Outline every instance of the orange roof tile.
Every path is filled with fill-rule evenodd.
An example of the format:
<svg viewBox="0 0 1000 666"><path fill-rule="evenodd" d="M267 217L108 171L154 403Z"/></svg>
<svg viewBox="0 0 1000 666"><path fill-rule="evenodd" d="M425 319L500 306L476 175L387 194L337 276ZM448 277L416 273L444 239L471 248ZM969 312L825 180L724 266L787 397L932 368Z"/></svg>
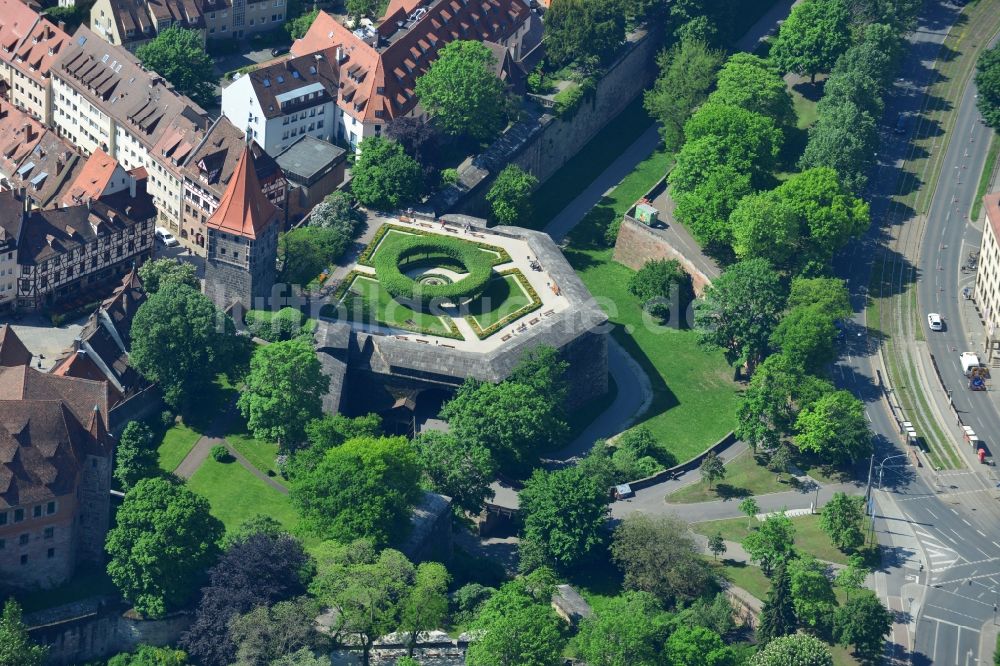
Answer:
<svg viewBox="0 0 1000 666"><path fill-rule="evenodd" d="M72 184L62 197L61 202L67 206L78 205L82 202L99 199L103 193L118 166L118 162L102 150L97 149L88 159Z"/></svg>
<svg viewBox="0 0 1000 666"><path fill-rule="evenodd" d="M248 143L241 156L218 207L206 223L207 227L218 229L250 238L256 238L258 234L278 219L278 210L264 195L255 171L253 154Z"/></svg>

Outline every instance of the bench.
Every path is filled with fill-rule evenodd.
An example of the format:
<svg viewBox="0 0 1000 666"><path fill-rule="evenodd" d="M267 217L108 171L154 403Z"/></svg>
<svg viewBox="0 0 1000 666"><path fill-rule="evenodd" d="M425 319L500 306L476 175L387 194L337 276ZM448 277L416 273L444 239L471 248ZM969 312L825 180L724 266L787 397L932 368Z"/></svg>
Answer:
<svg viewBox="0 0 1000 666"><path fill-rule="evenodd" d="M544 312L543 315L544 317L548 317L554 314L554 309L550 309L550 310Z"/></svg>
<svg viewBox="0 0 1000 666"><path fill-rule="evenodd" d="M419 343L425 344L429 344L429 340L417 339L415 340Z"/></svg>
<svg viewBox="0 0 1000 666"><path fill-rule="evenodd" d="M503 341L507 341L510 340L513 336L513 334L509 333L501 337L502 342Z"/></svg>
<svg viewBox="0 0 1000 666"><path fill-rule="evenodd" d="M540 320L537 316L536 318L534 318L529 321L529 325L533 325L537 324Z"/></svg>

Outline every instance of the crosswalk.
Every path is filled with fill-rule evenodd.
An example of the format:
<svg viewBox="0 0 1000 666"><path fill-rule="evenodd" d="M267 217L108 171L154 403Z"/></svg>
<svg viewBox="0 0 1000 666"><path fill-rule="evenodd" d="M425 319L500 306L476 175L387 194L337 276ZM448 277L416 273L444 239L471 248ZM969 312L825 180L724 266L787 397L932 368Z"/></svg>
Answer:
<svg viewBox="0 0 1000 666"><path fill-rule="evenodd" d="M929 560L928 565L931 574L940 574L964 560L955 550L945 544L937 537L924 530L914 529L919 538Z"/></svg>

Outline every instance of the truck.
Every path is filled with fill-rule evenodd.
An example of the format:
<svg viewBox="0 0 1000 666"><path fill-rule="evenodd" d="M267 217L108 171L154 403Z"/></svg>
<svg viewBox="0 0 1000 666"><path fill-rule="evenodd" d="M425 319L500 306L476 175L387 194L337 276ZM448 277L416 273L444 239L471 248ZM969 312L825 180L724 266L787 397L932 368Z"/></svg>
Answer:
<svg viewBox="0 0 1000 666"><path fill-rule="evenodd" d="M970 390L977 391L981 391L986 390L986 380L989 376L989 371L987 367L981 363L978 355L973 351L963 352L960 356L960 362L963 373L968 378L968 386Z"/></svg>

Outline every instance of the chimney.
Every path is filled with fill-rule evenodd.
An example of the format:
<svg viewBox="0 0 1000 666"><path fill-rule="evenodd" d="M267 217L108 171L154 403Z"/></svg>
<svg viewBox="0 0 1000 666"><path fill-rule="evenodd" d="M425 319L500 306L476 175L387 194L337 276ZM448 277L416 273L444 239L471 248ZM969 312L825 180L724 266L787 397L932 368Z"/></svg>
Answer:
<svg viewBox="0 0 1000 666"><path fill-rule="evenodd" d="M32 141L32 130L30 122L25 122L22 129L25 133L25 141Z"/></svg>
<svg viewBox="0 0 1000 666"><path fill-rule="evenodd" d="M56 168L55 166L57 176L60 174L64 167L64 163L62 157L60 156L56 161Z"/></svg>
<svg viewBox="0 0 1000 666"><path fill-rule="evenodd" d="M65 31L66 24L65 21L61 20L59 21L58 21L57 25L59 29Z"/></svg>
<svg viewBox="0 0 1000 666"><path fill-rule="evenodd" d="M50 247L52 246L55 239L54 235L50 234L46 234L46 242Z"/></svg>
<svg viewBox="0 0 1000 666"><path fill-rule="evenodd" d="M338 64L342 63L342 49L339 45L336 49L336 60ZM319 60L320 58L318 53L316 59Z"/></svg>
<svg viewBox="0 0 1000 666"><path fill-rule="evenodd" d="M67 224L65 227L65 231L70 238L74 237L75 231L75 230L72 226Z"/></svg>
<svg viewBox="0 0 1000 666"><path fill-rule="evenodd" d="M136 199L137 187L136 177L129 175L129 195L131 199Z"/></svg>
<svg viewBox="0 0 1000 666"><path fill-rule="evenodd" d="M86 201L87 207L89 211L91 209L92 199L91 197L88 197Z"/></svg>

